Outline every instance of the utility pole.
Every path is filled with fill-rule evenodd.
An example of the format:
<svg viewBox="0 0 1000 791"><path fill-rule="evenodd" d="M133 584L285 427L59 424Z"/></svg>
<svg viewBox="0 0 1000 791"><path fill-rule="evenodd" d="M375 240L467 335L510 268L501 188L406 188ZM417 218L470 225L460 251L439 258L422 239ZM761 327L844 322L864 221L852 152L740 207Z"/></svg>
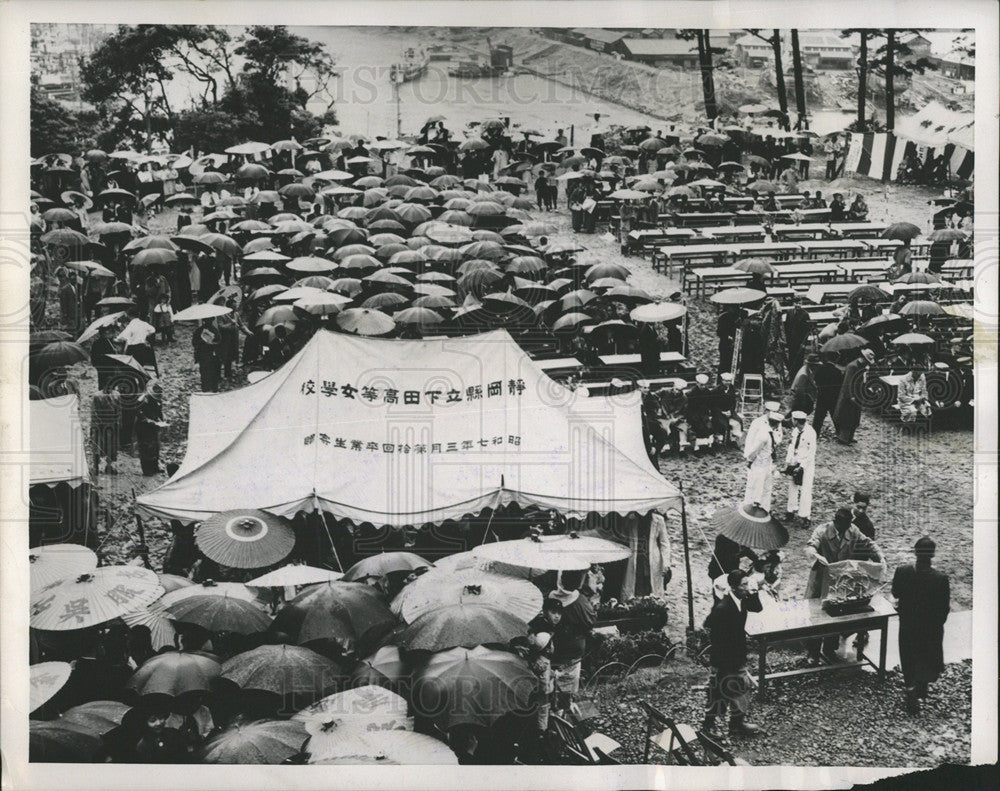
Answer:
<svg viewBox="0 0 1000 791"><path fill-rule="evenodd" d="M402 79L402 66L397 66L392 75L393 90L396 108L396 139L399 139L401 135L401 105L400 86Z"/></svg>

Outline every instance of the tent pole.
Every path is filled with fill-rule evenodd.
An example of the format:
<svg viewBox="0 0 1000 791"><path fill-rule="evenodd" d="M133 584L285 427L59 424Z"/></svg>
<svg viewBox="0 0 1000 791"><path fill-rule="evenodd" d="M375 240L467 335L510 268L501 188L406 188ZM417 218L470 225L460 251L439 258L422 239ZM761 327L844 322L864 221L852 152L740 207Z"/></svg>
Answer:
<svg viewBox="0 0 1000 791"><path fill-rule="evenodd" d="M502 476L501 482L501 486L497 494L497 502L491 512L481 545L484 545L492 529L492 522L495 514L500 505L502 497L502 493L504 484Z"/></svg>
<svg viewBox="0 0 1000 791"><path fill-rule="evenodd" d="M325 516L325 512L322 508L318 498L314 492L314 501L315 507L320 515L337 567L340 572L344 572L345 570L341 562L333 541L331 532Z"/></svg>
<svg viewBox="0 0 1000 791"><path fill-rule="evenodd" d="M686 513L686 504L683 489L683 485L679 480L678 484L681 494L681 518L685 565L687 581L688 617L688 626L689 632L694 632L694 627L693 588L690 562L689 541Z"/></svg>

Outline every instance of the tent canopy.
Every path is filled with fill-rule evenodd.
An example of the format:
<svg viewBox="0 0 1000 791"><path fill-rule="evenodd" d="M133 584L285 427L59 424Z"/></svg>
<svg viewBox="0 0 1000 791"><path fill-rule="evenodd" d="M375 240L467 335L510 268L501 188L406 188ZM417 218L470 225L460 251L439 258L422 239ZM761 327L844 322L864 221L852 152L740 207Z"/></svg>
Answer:
<svg viewBox="0 0 1000 791"><path fill-rule="evenodd" d="M90 480L85 448L85 439L79 415L77 395L68 395L49 399L29 401L30 439L30 454L29 479L30 485L66 482L74 487Z"/></svg>
<svg viewBox="0 0 1000 791"><path fill-rule="evenodd" d="M902 119L897 123L895 131L898 136L911 140L921 145L935 147L953 144L971 151L975 150L974 126L975 114L949 110L938 102L932 101L915 114Z"/></svg>
<svg viewBox="0 0 1000 791"><path fill-rule="evenodd" d="M640 512L680 507L681 495L649 462L641 433L640 397L588 398L551 381L503 329L469 337L414 341L364 338L320 330L295 357L269 376L238 391L192 395L187 453L179 471L163 486L138 498L138 508L148 515L199 522L220 510L255 507L284 517L318 508L356 523L399 526L438 523L506 504L534 505L572 515Z"/></svg>

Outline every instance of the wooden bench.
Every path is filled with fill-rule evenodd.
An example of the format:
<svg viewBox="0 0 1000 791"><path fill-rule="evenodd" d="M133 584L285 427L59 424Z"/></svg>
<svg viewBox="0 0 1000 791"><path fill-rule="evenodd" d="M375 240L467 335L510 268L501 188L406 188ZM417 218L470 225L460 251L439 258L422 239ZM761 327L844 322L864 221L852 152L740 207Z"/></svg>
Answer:
<svg viewBox="0 0 1000 791"><path fill-rule="evenodd" d="M684 282L685 288L689 283L693 283L693 294L699 297L707 295L711 287L745 285L752 275L744 271L728 266L720 266L712 267L691 269L686 275Z"/></svg>

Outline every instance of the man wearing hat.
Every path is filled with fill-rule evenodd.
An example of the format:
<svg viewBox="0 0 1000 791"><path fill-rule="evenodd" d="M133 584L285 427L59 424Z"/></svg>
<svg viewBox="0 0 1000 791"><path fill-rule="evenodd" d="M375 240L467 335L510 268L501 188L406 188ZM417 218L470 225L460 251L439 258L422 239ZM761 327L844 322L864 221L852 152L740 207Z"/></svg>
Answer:
<svg viewBox="0 0 1000 791"><path fill-rule="evenodd" d="M786 455L786 464L784 472L790 479L785 521L791 521L796 515L801 520L800 526L808 529L810 522L813 484L815 472L816 432L807 422L808 416L805 412L796 410L792 412L793 427Z"/></svg>
<svg viewBox="0 0 1000 791"><path fill-rule="evenodd" d="M744 503L748 505L756 504L770 513L772 496L774 463L779 442L776 432L780 426L783 416L777 412L767 412L765 422L756 419L748 431L744 447L744 455L748 469Z"/></svg>
<svg viewBox="0 0 1000 791"><path fill-rule="evenodd" d="M905 684L907 709L914 714L919 713L919 700L927 696L929 684L937 680L944 668L943 653L943 629L950 610L950 584L948 575L930 566L936 550L935 542L926 536L917 540L914 549L916 557L915 564L900 565L895 571L892 584L892 595L898 599L897 609L899 616L899 656Z"/></svg>
<svg viewBox="0 0 1000 791"><path fill-rule="evenodd" d="M860 423L867 374L870 367L875 361L874 352L868 348L863 348L859 357L848 364L845 369L843 381L833 415L836 431L836 441L840 444L849 445L854 443L854 434Z"/></svg>
<svg viewBox="0 0 1000 791"><path fill-rule="evenodd" d="M851 509L841 507L835 514L833 521L815 528L806 547L806 555L814 561L806 586L805 598L824 598L828 593L830 581L828 566L832 563L848 560L867 560L884 563L882 551L876 543L864 536L852 522ZM831 661L836 661L836 651L841 637L832 635L819 640L810 641L809 652L813 665L819 662L820 650Z"/></svg>
<svg viewBox="0 0 1000 791"><path fill-rule="evenodd" d="M747 643L745 627L748 612L761 612L762 608L758 593L751 590L746 572L734 569L727 577L729 592L716 601L706 622L710 637L710 672L706 713L701 729L717 737L716 718L725 716L730 709L729 736L755 736L760 727L747 721L750 685L747 670Z"/></svg>

